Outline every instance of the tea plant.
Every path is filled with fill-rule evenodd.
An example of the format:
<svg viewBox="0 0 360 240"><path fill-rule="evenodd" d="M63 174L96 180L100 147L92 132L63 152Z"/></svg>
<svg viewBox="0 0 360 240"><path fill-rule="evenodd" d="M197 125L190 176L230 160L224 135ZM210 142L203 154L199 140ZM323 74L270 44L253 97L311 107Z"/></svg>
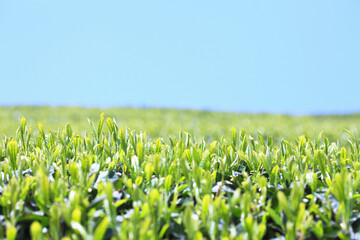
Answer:
<svg viewBox="0 0 360 240"><path fill-rule="evenodd" d="M97 125L89 120L90 132L83 135L76 133L69 124L59 131L50 130L45 131L42 125L38 125L37 134L27 127L25 118L22 118L15 137L3 137L0 147L0 238L17 239L170 239L358 239L360 235L360 193L360 149L358 138L348 130L348 143L341 145L320 134L312 138L301 136L294 140L273 141L272 137L264 137L260 132L254 137L243 129L239 133L234 127L229 138L223 137L210 142L182 131L175 137L150 139L145 132L137 132L119 127L115 119L107 118L102 114Z"/></svg>

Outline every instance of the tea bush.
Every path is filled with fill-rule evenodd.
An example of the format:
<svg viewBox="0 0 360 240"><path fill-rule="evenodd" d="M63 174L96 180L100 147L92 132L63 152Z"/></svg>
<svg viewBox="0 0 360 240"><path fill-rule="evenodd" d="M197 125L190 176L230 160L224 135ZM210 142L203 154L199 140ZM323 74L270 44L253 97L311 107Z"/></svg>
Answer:
<svg viewBox="0 0 360 240"><path fill-rule="evenodd" d="M0 238L15 239L211 239L358 239L360 228L360 193L360 152L359 139L350 131L343 131L349 136L346 143L332 142L322 132L311 138L303 135L293 139L280 139L276 141L270 136L263 136L259 131L255 136L242 129L238 132L234 127L228 137L215 138L209 141L181 130L177 136L150 138L145 133L119 127L115 119L107 118L102 114L97 124L89 120L90 127L88 133L78 134L69 123L60 130L47 130L39 123L35 134L27 127L25 118L22 119L14 137L3 137L0 147L0 224Z"/></svg>

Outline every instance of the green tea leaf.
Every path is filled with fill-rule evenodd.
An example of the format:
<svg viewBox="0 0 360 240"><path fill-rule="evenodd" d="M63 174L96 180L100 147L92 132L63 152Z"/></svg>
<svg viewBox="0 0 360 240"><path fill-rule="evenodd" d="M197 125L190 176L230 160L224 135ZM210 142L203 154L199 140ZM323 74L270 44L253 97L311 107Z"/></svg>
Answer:
<svg viewBox="0 0 360 240"><path fill-rule="evenodd" d="M10 157L10 161L12 170L15 170L17 166L16 165L16 161L18 150L18 146L16 141L10 141L8 144L8 150Z"/></svg>
<svg viewBox="0 0 360 240"><path fill-rule="evenodd" d="M108 217L105 217L96 228L94 234L94 240L102 240L110 221Z"/></svg>

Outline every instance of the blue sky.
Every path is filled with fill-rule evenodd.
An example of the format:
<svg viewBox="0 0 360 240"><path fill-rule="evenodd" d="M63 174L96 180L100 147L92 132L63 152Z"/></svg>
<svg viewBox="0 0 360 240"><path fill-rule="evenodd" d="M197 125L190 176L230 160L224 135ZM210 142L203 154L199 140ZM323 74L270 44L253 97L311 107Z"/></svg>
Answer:
<svg viewBox="0 0 360 240"><path fill-rule="evenodd" d="M73 105L107 107L113 106L172 107L245 112L267 112L299 114L360 112L360 101L358 97L360 89L360 1L303 0L299 1L280 0L268 1L195 1L191 0L137 1L71 1L26 0L20 1L0 1L0 105L26 104L49 105Z"/></svg>

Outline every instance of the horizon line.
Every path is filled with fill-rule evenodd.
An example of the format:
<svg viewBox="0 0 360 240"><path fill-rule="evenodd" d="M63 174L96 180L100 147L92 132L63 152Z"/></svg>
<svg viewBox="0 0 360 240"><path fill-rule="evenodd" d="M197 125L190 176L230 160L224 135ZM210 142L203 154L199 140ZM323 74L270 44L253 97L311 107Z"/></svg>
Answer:
<svg viewBox="0 0 360 240"><path fill-rule="evenodd" d="M353 115L360 114L360 110L328 111L298 111L294 112L288 111L280 111L250 110L239 110L222 108L200 107L169 106L164 105L162 106L157 105L135 104L125 104L121 105L115 104L44 104L40 103L30 104L7 104L1 103L0 107L51 107L55 108L59 107L65 107L69 108L74 107L85 108L89 109L92 108L99 109L122 108L145 109L161 109L165 110L167 109L183 111L190 110L196 111L211 112L218 112L240 114L271 114L278 115L301 116L310 116L343 115Z"/></svg>

